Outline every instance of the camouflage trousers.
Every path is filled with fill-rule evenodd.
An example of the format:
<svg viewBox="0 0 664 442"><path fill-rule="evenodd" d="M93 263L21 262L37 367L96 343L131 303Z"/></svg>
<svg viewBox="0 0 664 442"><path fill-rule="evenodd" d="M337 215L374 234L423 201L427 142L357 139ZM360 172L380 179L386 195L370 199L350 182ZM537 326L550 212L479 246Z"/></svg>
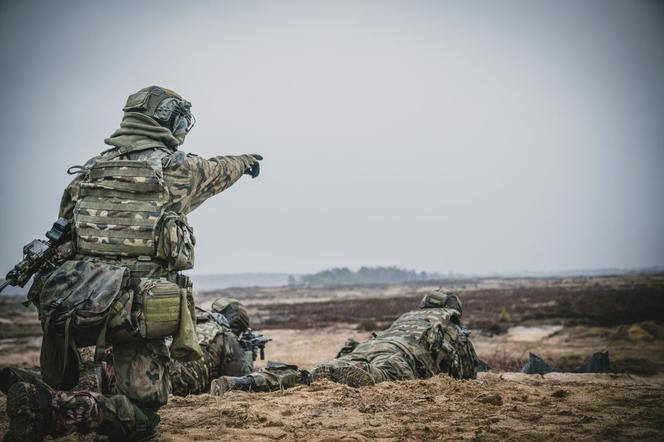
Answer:
<svg viewBox="0 0 664 442"><path fill-rule="evenodd" d="M52 427L47 430L52 436L62 436L75 432L83 434L93 432L108 436L113 440L128 440L151 434L159 421L156 410L167 402L168 394L168 350L162 340L145 340L113 345L112 362L104 365L108 372L104 377L93 366L80 373L79 384L70 391L59 391L53 389L44 383L39 373L31 370L13 369L2 370L3 383L16 382L27 382L45 388L51 393Z"/></svg>
<svg viewBox="0 0 664 442"><path fill-rule="evenodd" d="M69 392L53 391L52 396L52 423L53 427L48 429L51 436L60 437L76 432L83 434L93 432L108 436L112 440L128 440L137 439L152 434L159 420L158 415L151 410L140 408L134 404L125 395L107 395L86 391L77 391Z"/></svg>
<svg viewBox="0 0 664 442"><path fill-rule="evenodd" d="M312 370L312 378L318 374L333 369L342 369L346 367L355 367L367 372L375 383L387 381L413 379L417 378L416 361L399 346L388 341L381 341L373 340L358 345L353 352L317 365Z"/></svg>
<svg viewBox="0 0 664 442"><path fill-rule="evenodd" d="M192 394L200 394L209 393L212 380L220 376L232 376L237 377L247 375L253 371L252 365L247 359L244 351L233 334L229 332L217 334L211 342L202 344L203 358L195 361L183 362L172 360L169 364L169 375L171 387L171 393L176 396L186 396Z"/></svg>
<svg viewBox="0 0 664 442"><path fill-rule="evenodd" d="M254 384L253 388L257 391L273 391L290 388L299 385L308 383L308 372L303 370L299 370L297 366L279 363L269 362L267 368L256 372L251 373L247 376L253 378Z"/></svg>
<svg viewBox="0 0 664 442"><path fill-rule="evenodd" d="M168 348L163 339L139 340L113 344L112 349L112 362L106 365L108 372L106 377L110 384L104 389L114 394L98 394L86 392L63 393L70 402L61 400L59 406L67 412L66 416L73 416L74 423L65 426L64 430L70 432L75 431L83 433L92 431L109 436L113 439L126 440L152 434L159 420L157 410L167 403L169 391L168 366L170 358ZM102 410L101 423L96 423L98 418L95 410ZM73 409L77 410L73 415L70 410Z"/></svg>
<svg viewBox="0 0 664 442"><path fill-rule="evenodd" d="M112 368L115 381L115 388L118 394L124 395L132 402L142 408L152 409L156 410L167 403L169 391L168 366L170 359L169 352L162 338L152 340L139 340L113 345L113 359Z"/></svg>

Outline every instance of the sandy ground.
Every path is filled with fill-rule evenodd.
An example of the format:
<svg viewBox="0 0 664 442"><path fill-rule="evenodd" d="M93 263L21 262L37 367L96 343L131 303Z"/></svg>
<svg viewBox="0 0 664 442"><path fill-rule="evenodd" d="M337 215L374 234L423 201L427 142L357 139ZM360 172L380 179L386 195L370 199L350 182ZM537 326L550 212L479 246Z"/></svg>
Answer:
<svg viewBox="0 0 664 442"><path fill-rule="evenodd" d="M645 377L622 374L550 374L542 376L513 373L483 373L476 380L458 381L443 375L427 380L394 382L356 389L325 381L284 391L268 393L231 392L220 398L206 395L185 398L173 397L161 411L162 420L156 440L167 441L213 440L244 441L285 440L338 441L389 440L553 440L618 440L661 441L664 436L664 375ZM0 415L0 433L7 428L6 417ZM4 408L5 398L0 396L0 408ZM68 437L72 442L80 437Z"/></svg>
<svg viewBox="0 0 664 442"><path fill-rule="evenodd" d="M428 380L387 383L356 389L327 382L271 393L231 392L220 398L204 395L184 398L172 397L168 405L161 410L162 419L157 440L170 441L208 440L287 440L335 441L340 440L617 440L664 440L664 374L645 376L629 374L585 374L553 373L543 376L506 372L481 373L477 380L460 381L442 375ZM610 341L600 341L610 331L599 329L578 327L567 330L549 326L511 329L507 334L494 337L477 337L475 341L478 352L526 352L531 349L552 357L557 351L580 360ZM306 330L279 329L261 331L274 339L267 347L267 358L309 367L322 360L333 357L347 337L366 339L368 332L359 332L349 324L339 326ZM0 346L0 366L13 362L26 366L34 365L38 359L39 337L13 340L13 345L25 345L25 352L7 351L12 345L5 340ZM613 352L635 350L648 344L662 353L664 341L656 340L642 342L613 339ZM8 423L5 414L0 412L0 434L6 430ZM4 410L5 397L0 394L0 410ZM258 361L257 367L263 366L266 361ZM81 440L78 436L64 440ZM93 440L91 435L82 440Z"/></svg>
<svg viewBox="0 0 664 442"><path fill-rule="evenodd" d="M183 398L172 397L162 411L157 440L170 441L208 440L250 441L271 440L299 441L418 440L664 440L664 324L656 307L664 297L664 279L615 279L529 280L526 289L514 290L515 281L483 280L475 285L500 292L481 291L469 296L464 317L475 323L471 337L480 356L495 368L489 373L481 373L477 380L459 381L443 375L426 380L395 382L357 389L326 382L270 393L231 392L220 398L205 395ZM427 286L396 286L383 288L299 289L290 295L287 289L263 289L259 293L243 288L221 294L242 297L253 312L275 316L289 314L288 321L270 329L267 325L258 331L272 338L266 349L266 359L296 364L305 369L334 356L347 338L366 339L375 327L417 300L418 292ZM40 337L28 336L36 316L7 304L0 308L0 336L12 336L0 341L0 366L37 367ZM566 370L582 365L593 352L609 350L613 374L550 373L544 376L516 373L531 351L545 358L554 368ZM5 411L6 398L0 393L0 435L6 431L8 423ZM302 314L316 315L325 326L311 327L299 319ZM621 296L634 305L648 297L648 308L633 309L633 305L615 305ZM355 323L338 320L349 312L357 314ZM94 440L94 436L72 436L63 440ZM203 297L201 305L219 295L210 295ZM502 310L506 308L512 319L505 321ZM621 323L620 314L631 315ZM258 361L257 367L263 367L267 361ZM386 296L384 304L376 298ZM583 316L588 310L595 316Z"/></svg>
<svg viewBox="0 0 664 442"><path fill-rule="evenodd" d="M500 374L487 373L472 381L458 381L443 375L424 381L403 381L356 389L326 382L280 392L256 394L237 392L218 398L205 395L194 398L174 398L164 410L158 439L168 441L203 440L315 440L319 441L404 440L647 440L661 440L664 436L664 376L646 378L624 375L564 374L537 376L512 373Z"/></svg>

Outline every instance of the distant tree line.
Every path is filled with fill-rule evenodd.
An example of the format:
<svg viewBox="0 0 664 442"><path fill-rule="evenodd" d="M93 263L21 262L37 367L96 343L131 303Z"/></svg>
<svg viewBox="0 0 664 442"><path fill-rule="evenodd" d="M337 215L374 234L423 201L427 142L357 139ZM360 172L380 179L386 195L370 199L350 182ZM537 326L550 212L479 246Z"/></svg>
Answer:
<svg viewBox="0 0 664 442"><path fill-rule="evenodd" d="M288 281L290 285L344 285L394 283L399 283L409 281L419 281L431 279L435 276L426 273L402 269L393 266L391 267L362 267L357 271L353 271L346 267L329 269L314 274L304 275L297 278L293 276L289 276Z"/></svg>

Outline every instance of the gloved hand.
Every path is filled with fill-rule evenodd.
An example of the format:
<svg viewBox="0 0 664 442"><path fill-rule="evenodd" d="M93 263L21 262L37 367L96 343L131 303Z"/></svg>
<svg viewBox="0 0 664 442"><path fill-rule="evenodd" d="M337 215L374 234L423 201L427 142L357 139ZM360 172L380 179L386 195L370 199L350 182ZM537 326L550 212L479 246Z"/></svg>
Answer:
<svg viewBox="0 0 664 442"><path fill-rule="evenodd" d="M259 154L252 154L246 156L250 157L253 161L249 167L245 170L244 174L250 175L253 179L259 176L260 172L260 165L259 161L263 160L263 157Z"/></svg>

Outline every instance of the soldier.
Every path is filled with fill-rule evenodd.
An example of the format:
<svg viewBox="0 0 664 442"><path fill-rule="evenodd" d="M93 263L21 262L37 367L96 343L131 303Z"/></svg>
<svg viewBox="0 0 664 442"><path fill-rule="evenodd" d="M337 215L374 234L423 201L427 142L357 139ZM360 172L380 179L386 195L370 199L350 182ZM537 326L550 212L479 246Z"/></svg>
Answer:
<svg viewBox="0 0 664 442"><path fill-rule="evenodd" d="M186 361L170 360L168 371L172 394L178 396L208 393L211 381L220 376L245 376L253 371L252 351L245 351L238 339L242 333L249 328L249 316L245 307L233 298L219 298L212 305L212 312L198 309L197 316L196 334L204 356L194 361ZM92 366L88 363L83 363L86 368L82 371L78 384L72 390L87 390L107 394L117 394L113 364L112 349L109 347L102 367ZM50 389L36 370L5 367L0 370L0 391L6 394L13 383L26 382Z"/></svg>
<svg viewBox="0 0 664 442"><path fill-rule="evenodd" d="M203 352L203 358L188 362L172 361L169 367L170 381L173 395L180 396L208 393L213 379L222 376L243 376L249 374L253 371L253 359L245 351L238 340L241 334L249 328L249 317L246 308L235 299L219 298L212 304L212 312L200 311L197 317L196 333Z"/></svg>
<svg viewBox="0 0 664 442"><path fill-rule="evenodd" d="M354 387L372 385L379 382L430 377L440 373L446 373L456 378L467 379L476 377L478 360L471 342L468 338L469 333L461 324L462 305L455 294L434 291L425 295L419 305L419 309L403 314L388 328L361 344L349 339L336 358L313 367L308 380L313 381L324 378ZM270 373L258 372L242 377L222 377L212 382L211 393L217 395L233 389L265 391L291 387L299 383L301 373L294 367L281 367L279 371L273 369Z"/></svg>
<svg viewBox="0 0 664 442"><path fill-rule="evenodd" d="M54 390L23 382L15 383L9 390L7 404L10 426L4 440L39 440L47 435L60 436L75 432L107 435L112 440L138 440L152 436L159 419L156 411L168 401L168 367L170 356L185 360L200 357L201 351L196 341L191 318L194 314L191 280L179 272L193 267L195 238L185 216L212 196L228 188L243 175L258 176L260 155L220 156L209 160L177 150L194 124L190 103L174 92L157 86L150 86L128 97L120 128L104 141L112 147L83 165L70 168L69 173L78 175L65 190L59 214L72 223L76 254L55 268L37 275L28 297L38 308L44 334L40 361L42 377ZM105 395L87 391L65 392L78 382L78 348L93 345L103 350L108 342L112 346L117 395ZM165 343L166 336L174 336L170 350ZM102 360L98 350L95 361Z"/></svg>

